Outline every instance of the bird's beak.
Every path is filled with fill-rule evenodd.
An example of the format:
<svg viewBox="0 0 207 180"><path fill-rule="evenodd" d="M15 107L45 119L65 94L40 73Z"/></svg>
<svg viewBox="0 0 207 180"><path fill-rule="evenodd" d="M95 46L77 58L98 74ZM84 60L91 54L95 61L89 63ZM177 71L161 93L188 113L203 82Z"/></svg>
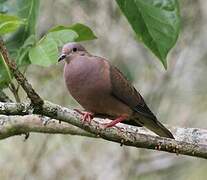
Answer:
<svg viewBox="0 0 207 180"><path fill-rule="evenodd" d="M65 59L66 58L66 54L61 54L59 58L58 57L58 62L59 62Z"/></svg>

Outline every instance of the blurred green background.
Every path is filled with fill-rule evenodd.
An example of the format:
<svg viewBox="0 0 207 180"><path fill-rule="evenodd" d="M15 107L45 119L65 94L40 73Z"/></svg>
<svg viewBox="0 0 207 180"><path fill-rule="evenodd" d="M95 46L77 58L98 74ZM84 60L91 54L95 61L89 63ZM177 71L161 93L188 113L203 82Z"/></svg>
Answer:
<svg viewBox="0 0 207 180"><path fill-rule="evenodd" d="M126 19L121 13L115 1L107 0L100 1L96 0L45 0L41 2L40 14L37 27L39 36L43 36L48 29L56 25L67 25L79 22L88 25L94 31L99 39L82 43L92 54L108 58L112 63L121 69L145 98L148 105L157 116L160 121L172 126L185 127L194 127L203 128L207 127L207 92L207 1L199 0L180 0L180 6L182 22L182 29L177 43L171 52L168 57L168 69L166 72L160 62L142 44L138 43L132 30ZM0 179L13 179L18 180L25 179L62 180L66 179L79 180L150 180L175 180L173 179L182 180L205 180L207 173L207 161L201 159L149 150L130 147L122 147L118 144L99 139L95 139L66 135L57 135L31 134L29 139L25 142L23 136L14 137L0 141ZM61 63L47 68L31 65L27 71L26 76L33 85L37 92L45 99L64 106L72 108L79 106L69 95L64 84L62 76L63 64Z"/></svg>

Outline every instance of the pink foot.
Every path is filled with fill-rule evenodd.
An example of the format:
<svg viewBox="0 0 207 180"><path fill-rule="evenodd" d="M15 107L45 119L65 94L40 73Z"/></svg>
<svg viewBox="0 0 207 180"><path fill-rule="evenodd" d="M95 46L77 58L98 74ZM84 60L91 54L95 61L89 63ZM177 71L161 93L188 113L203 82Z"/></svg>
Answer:
<svg viewBox="0 0 207 180"><path fill-rule="evenodd" d="M129 117L125 116L121 116L117 118L109 123L105 123L104 126L104 128L112 127L116 125L116 124L121 122L127 119Z"/></svg>
<svg viewBox="0 0 207 180"><path fill-rule="evenodd" d="M81 111L77 109L74 109L75 111L82 115L81 121L82 120L84 123L85 121L91 123L92 118L93 120L94 114L93 113L84 111Z"/></svg>

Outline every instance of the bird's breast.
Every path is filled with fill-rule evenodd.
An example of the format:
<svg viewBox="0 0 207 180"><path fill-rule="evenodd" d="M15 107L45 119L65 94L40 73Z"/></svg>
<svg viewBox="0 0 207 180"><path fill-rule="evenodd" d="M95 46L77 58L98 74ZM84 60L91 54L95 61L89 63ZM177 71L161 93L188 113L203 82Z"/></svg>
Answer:
<svg viewBox="0 0 207 180"><path fill-rule="evenodd" d="M68 89L70 93L78 102L80 104L86 109L93 108L88 106L96 106L97 104L91 102L100 102L103 97L104 99L104 95L110 93L110 80L108 64L103 61L84 58L80 59L72 60L69 64L65 63L64 74L65 82Z"/></svg>

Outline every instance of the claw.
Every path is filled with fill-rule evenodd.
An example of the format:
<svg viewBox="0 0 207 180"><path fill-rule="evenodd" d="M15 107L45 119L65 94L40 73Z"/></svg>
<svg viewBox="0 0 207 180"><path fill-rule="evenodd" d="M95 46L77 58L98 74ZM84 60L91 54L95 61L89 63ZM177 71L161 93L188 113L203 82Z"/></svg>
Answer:
<svg viewBox="0 0 207 180"><path fill-rule="evenodd" d="M84 112L83 119L82 118L83 122L87 121L87 122L91 123L91 121L93 118L93 113L88 112Z"/></svg>
<svg viewBox="0 0 207 180"><path fill-rule="evenodd" d="M121 116L117 118L109 123L102 124L104 125L104 128L107 128L115 126L116 124L121 122L127 119L127 116L123 116L125 115Z"/></svg>
<svg viewBox="0 0 207 180"><path fill-rule="evenodd" d="M93 120L94 114L90 112L87 112L83 111L83 112L77 109L74 109L75 111L82 115L81 121L82 119L83 122L87 121L85 122L91 123L92 118Z"/></svg>

